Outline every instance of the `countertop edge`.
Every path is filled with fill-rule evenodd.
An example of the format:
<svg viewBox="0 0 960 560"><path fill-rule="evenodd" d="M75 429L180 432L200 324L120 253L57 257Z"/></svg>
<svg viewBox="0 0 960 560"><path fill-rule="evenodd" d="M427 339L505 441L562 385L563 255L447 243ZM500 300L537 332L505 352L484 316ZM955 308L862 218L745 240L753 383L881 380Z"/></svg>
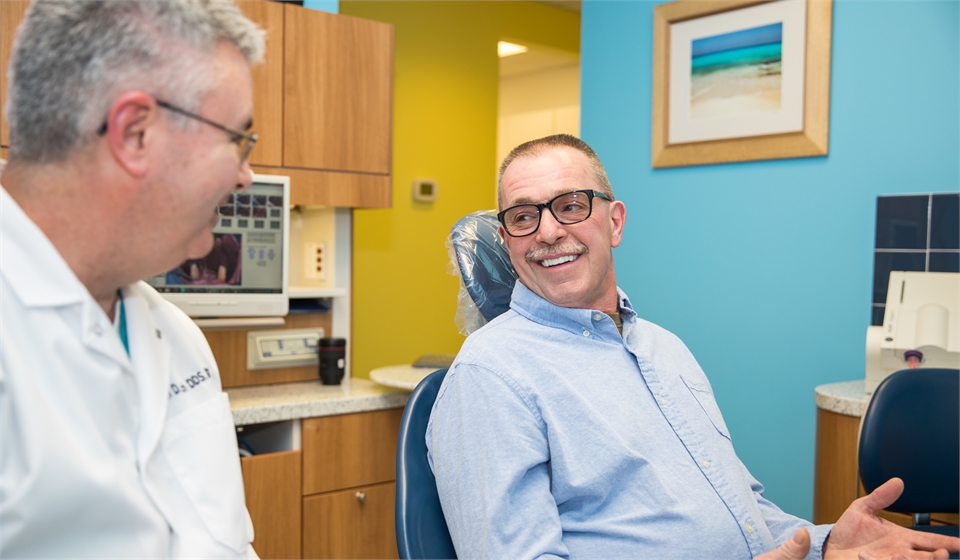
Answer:
<svg viewBox="0 0 960 560"><path fill-rule="evenodd" d="M864 379L819 385L815 389L815 403L818 408L827 411L848 416L860 417L865 413L869 400L864 388Z"/></svg>
<svg viewBox="0 0 960 560"><path fill-rule="evenodd" d="M305 382L226 389L231 405L231 411L235 426L241 426L264 423L380 410L404 407L409 397L410 392L381 386L365 379L353 379L348 388L338 390L322 386L317 382Z"/></svg>

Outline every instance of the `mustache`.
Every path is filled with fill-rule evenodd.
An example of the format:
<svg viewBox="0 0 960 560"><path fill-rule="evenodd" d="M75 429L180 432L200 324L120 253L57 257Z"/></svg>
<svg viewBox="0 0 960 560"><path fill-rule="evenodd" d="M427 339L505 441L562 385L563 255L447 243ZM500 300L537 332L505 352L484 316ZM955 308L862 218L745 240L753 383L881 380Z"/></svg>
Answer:
<svg viewBox="0 0 960 560"><path fill-rule="evenodd" d="M532 247L525 253L525 260L529 262L533 262L561 254L583 254L588 252L587 246L580 242L573 240L553 245Z"/></svg>

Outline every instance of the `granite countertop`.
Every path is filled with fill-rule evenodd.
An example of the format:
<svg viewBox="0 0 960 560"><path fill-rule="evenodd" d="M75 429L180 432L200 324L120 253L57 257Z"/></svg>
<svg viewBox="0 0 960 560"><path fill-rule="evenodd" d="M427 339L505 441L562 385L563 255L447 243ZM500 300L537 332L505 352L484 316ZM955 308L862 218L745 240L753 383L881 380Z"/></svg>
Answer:
<svg viewBox="0 0 960 560"><path fill-rule="evenodd" d="M286 420L378 410L405 406L410 392L387 387L364 379L345 379L341 385L332 386L320 384L320 380L226 389L234 419L234 424L238 426Z"/></svg>
<svg viewBox="0 0 960 560"><path fill-rule="evenodd" d="M815 388L815 400L817 408L844 415L860 417L865 413L870 398L865 392L864 379L820 385Z"/></svg>

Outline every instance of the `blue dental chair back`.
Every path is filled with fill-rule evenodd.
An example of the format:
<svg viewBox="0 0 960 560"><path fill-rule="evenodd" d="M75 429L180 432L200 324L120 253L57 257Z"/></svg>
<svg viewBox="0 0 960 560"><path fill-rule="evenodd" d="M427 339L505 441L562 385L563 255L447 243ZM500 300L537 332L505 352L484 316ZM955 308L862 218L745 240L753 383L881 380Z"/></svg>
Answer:
<svg viewBox="0 0 960 560"><path fill-rule="evenodd" d="M402 416L397 447L396 505L395 516L398 551L401 559L456 558L456 553L446 525L436 486L436 480L428 463L425 434L434 401L447 370L443 369L430 374L420 382L410 396Z"/></svg>
<svg viewBox="0 0 960 560"><path fill-rule="evenodd" d="M432 373L422 380L410 395L401 420L397 449L396 504L395 516L398 551L402 559L456 558L456 552L447 528L437 490L435 478L427 460L425 435L432 408L447 370L443 369ZM466 319L461 332L465 335L508 310L516 277L508 252L498 232L499 223L493 211L481 211L464 216L451 229L448 244L453 250L452 257L465 294L457 306L466 303L470 317Z"/></svg>
<svg viewBox="0 0 960 560"><path fill-rule="evenodd" d="M914 514L914 529L957 536L957 527L940 527L928 525L928 513L957 513L960 509L960 370L950 369L921 368L896 372L883 380L874 393L864 417L860 436L858 457L860 477L867 492L871 492L891 477L900 477L904 483L904 491L900 498L886 509L894 512Z"/></svg>
<svg viewBox="0 0 960 560"><path fill-rule="evenodd" d="M485 321L489 322L509 308L516 277L508 252L498 232L499 223L492 211L482 211L470 214L462 218L451 228L450 239L454 248L457 266L464 287Z"/></svg>

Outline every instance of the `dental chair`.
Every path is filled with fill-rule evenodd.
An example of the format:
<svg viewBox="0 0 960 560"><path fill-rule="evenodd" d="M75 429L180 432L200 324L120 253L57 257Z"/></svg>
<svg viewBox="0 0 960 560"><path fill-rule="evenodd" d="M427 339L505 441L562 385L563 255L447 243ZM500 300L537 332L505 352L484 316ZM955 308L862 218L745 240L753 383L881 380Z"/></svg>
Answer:
<svg viewBox="0 0 960 560"><path fill-rule="evenodd" d="M410 395L401 420L397 451L396 496L395 516L398 551L401 559L456 558L456 553L447 528L436 486L436 480L428 463L425 433L434 401L447 370L441 369L430 374L422 380ZM476 212L463 218L453 226L447 244L451 255L452 273L460 278L458 309L455 320L462 334L467 335L508 309L516 277L506 249L498 233L498 223L494 212Z"/></svg>
<svg viewBox="0 0 960 560"><path fill-rule="evenodd" d="M462 335L466 336L509 309L512 293L517 277L506 248L498 232L499 224L494 211L479 211L461 218L452 228L447 243L454 275L460 279L460 289L458 299L458 309L455 319Z"/></svg>
<svg viewBox="0 0 960 560"><path fill-rule="evenodd" d="M871 492L892 477L900 477L904 483L904 490L899 499L885 510L913 515L913 529L949 535L958 536L958 526L930 526L930 513L957 513L960 509L960 370L950 369L920 368L897 371L884 379L875 391L863 419L858 450L859 473L865 490Z"/></svg>

